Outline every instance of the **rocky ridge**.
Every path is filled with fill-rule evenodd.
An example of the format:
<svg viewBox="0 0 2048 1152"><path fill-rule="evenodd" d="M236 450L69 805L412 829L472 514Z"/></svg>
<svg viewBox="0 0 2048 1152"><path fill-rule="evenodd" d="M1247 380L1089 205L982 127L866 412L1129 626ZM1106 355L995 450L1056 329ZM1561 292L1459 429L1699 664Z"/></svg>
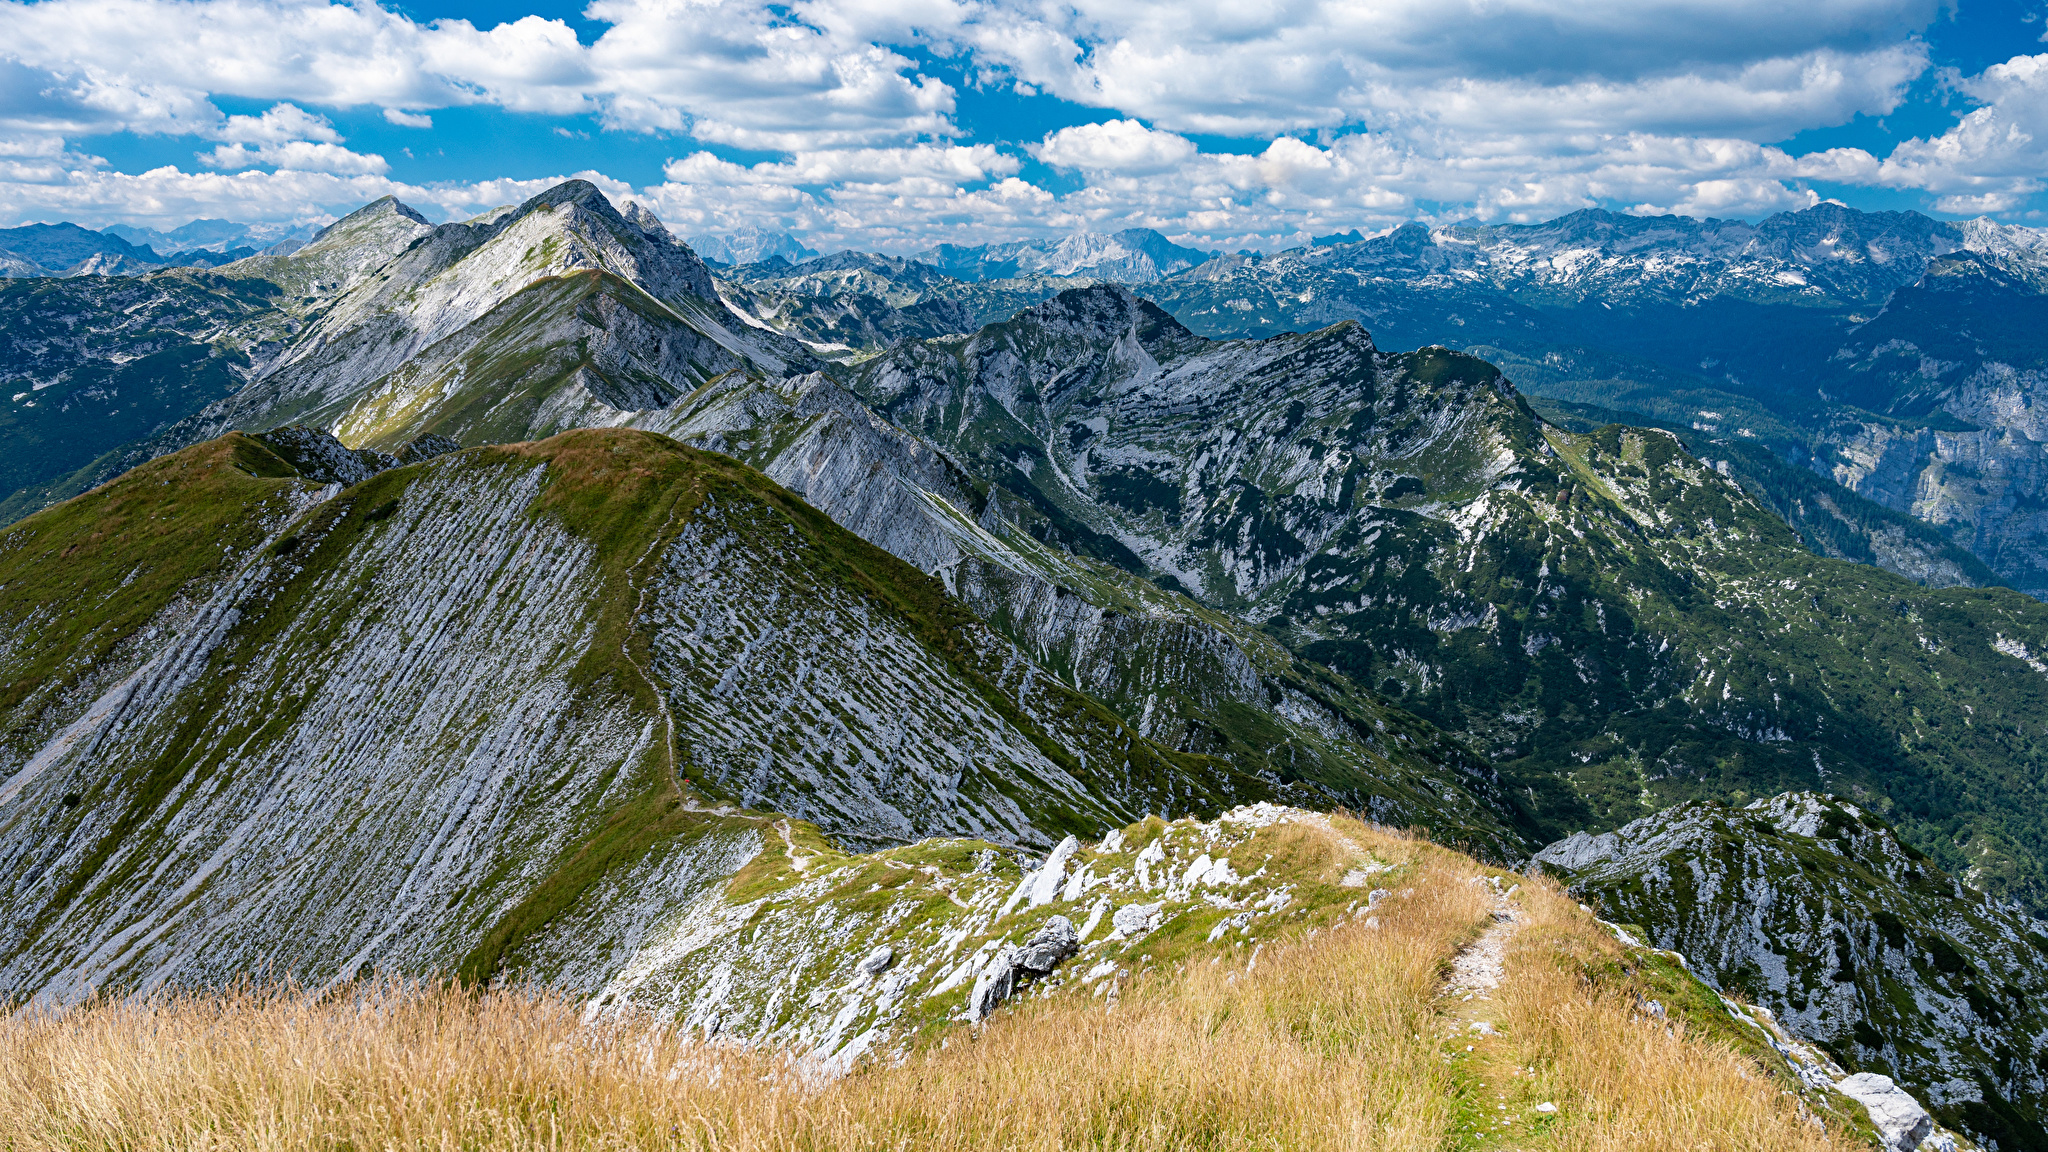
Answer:
<svg viewBox="0 0 2048 1152"><path fill-rule="evenodd" d="M472 443L521 440L588 423L580 415L593 401L642 406L662 402L724 371L782 374L815 363L799 343L741 320L719 300L707 266L637 204L621 213L587 182L570 181L519 205L469 222L434 226L389 197L354 212L290 255L237 262L225 274L286 291L283 305L252 320L283 331L250 359L239 389L56 483L17 499L31 508L99 484L140 461L232 430L304 423L346 428L350 439L393 446L428 432Z"/></svg>
<svg viewBox="0 0 2048 1152"><path fill-rule="evenodd" d="M74 998L90 986L212 982L267 964L315 983L376 965L416 970L523 938L525 909L576 897L559 870L622 835L640 851L696 827L678 789L808 818L843 844L874 845L952 834L1026 844L1270 793L1261 781L1160 749L1047 675L909 568L853 538L746 469L645 433L577 432L538 445L441 455L344 486L308 480L269 444L240 434L188 449L0 534L0 780L0 876L13 917L0 937L0 978L10 994Z"/></svg>
<svg viewBox="0 0 2048 1152"><path fill-rule="evenodd" d="M935 442L969 474L1041 514L1043 539L1149 577L1276 636L1302 655L1379 689L1490 755L1524 796L1528 817L1557 832L1631 819L1683 798L1763 795L1816 784L1823 774L1911 805L1893 812L1958 870L1974 866L1997 891L2038 891L2036 829L2001 805L1978 808L1967 834L1935 830L1967 792L2005 763L2044 686L1996 645L2048 623L2037 603L2011 593L1930 590L1872 568L1815 559L1777 517L1667 434L1608 427L1579 436L1543 424L1491 365L1441 349L1386 355L1355 324L1256 342L1207 342L1127 291L1077 290L973 335L909 344L865 364L853 387L884 417ZM1919 716L1943 715L1937 727L1892 709L1910 682Z"/></svg>
<svg viewBox="0 0 2048 1152"><path fill-rule="evenodd" d="M726 380L668 409L622 416L625 422L744 459L849 529L944 582L945 589L1054 675L1103 703L1148 738L1181 751L1219 756L1278 787L1307 788L1296 800L1346 805L1393 824L1421 824L1493 858L1514 859L1524 852L1497 778L1483 762L1327 670L1309 665L1244 623L1115 568L1040 542L1045 519L1029 506L976 483L934 446L887 423L821 374L777 382Z"/></svg>

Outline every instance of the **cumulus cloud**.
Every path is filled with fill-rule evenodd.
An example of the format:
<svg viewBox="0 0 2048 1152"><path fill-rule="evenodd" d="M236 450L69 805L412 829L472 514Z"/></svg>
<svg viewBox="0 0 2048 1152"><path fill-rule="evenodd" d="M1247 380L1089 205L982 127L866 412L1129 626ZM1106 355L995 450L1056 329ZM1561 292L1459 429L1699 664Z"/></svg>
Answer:
<svg viewBox="0 0 2048 1152"><path fill-rule="evenodd" d="M1746 0L1393 0L1365 5L1346 0L1306 0L1255 6L1212 0L1087 0L1067 6L991 7L953 34L1021 80L1078 104L1119 109L1170 130L1229 135L1273 134L1349 124L1385 126L1405 117L1454 123L1595 123L1605 131L1662 130L1712 117L1720 131L1782 136L1784 124L1834 123L1858 111L1887 112L1924 65L1924 48L1908 36L1936 15L1937 0L1843 0L1801 6Z"/></svg>
<svg viewBox="0 0 2048 1152"><path fill-rule="evenodd" d="M2048 173L2048 54L2014 57L1956 85L1964 95L1983 105L1963 116L1958 124L1939 137L1915 139L1899 145L1883 163L1878 178L1888 184L1948 194L1937 203L1941 211L1961 213L2011 211L2043 187L2042 173Z"/></svg>
<svg viewBox="0 0 2048 1152"><path fill-rule="evenodd" d="M920 145L906 148L800 151L785 162L768 162L745 166L726 161L709 152L695 153L665 165L665 176L676 182L736 186L763 184L812 185L840 183L891 184L917 180L942 182L949 186L1018 172L1020 161L990 145L954 146Z"/></svg>
<svg viewBox="0 0 2048 1152"><path fill-rule="evenodd" d="M1944 211L2015 211L2041 190L2048 165L2048 56L2019 56L1953 86L1972 106L1949 132L1904 144L1887 157L1842 147L1795 158L1770 144L1803 130L1894 111L1931 62L1919 35L1946 0L1448 0L1062 0L594 0L584 14L607 28L587 44L565 23L529 15L484 28L458 18L419 22L374 0L0 0L0 210L159 220L180 211L276 220L338 211L385 191L455 216L523 198L549 182L492 180L418 188L394 182L384 157L351 149L321 110L374 108L393 126L432 131L434 110L479 104L548 117L592 117L609 130L677 139L661 183L639 189L599 176L608 193L642 199L686 234L758 223L801 230L817 242L888 248L1139 224L1202 243L1265 247L1299 235L1426 216L1530 221L1601 203L1637 211L1747 216L1815 203L1810 181L1926 189ZM1107 117L1002 145L974 141L955 88L918 62L934 58L992 91L1042 92ZM194 167L122 175L91 155L91 136L120 131L195 137L211 145ZM1060 195L1027 180L1025 156L1060 172ZM261 115L224 115L216 97L269 102ZM1203 151L1194 138L1237 137L1232 151ZM706 146L756 153L742 164Z"/></svg>
<svg viewBox="0 0 2048 1152"><path fill-rule="evenodd" d="M0 3L0 52L35 79L24 87L73 91L74 105L101 91L97 117L70 116L67 125L174 132L194 116L207 119L208 95L279 99L332 107L376 106L412 110L480 104L549 115L598 114L611 126L630 130L687 131L707 141L775 150L904 141L950 132L954 91L944 83L917 75L909 59L889 48L788 19L783 10L756 0L597 0L589 17L614 25L594 45L582 45L564 22L527 16L483 30L460 18L420 23L372 3L332 4L316 0L47 0Z"/></svg>
<svg viewBox="0 0 2048 1152"><path fill-rule="evenodd" d="M246 144L223 144L199 158L208 167L231 170L263 165L308 172L321 172L345 175L382 175L390 170L389 164L380 155L356 153L337 144L295 140L280 143Z"/></svg>
<svg viewBox="0 0 2048 1152"><path fill-rule="evenodd" d="M1122 119L1101 123L1064 128L1048 135L1032 152L1039 159L1056 166L1094 172L1137 174L1164 172L1186 163L1197 154L1194 143L1174 133L1151 130L1136 120Z"/></svg>

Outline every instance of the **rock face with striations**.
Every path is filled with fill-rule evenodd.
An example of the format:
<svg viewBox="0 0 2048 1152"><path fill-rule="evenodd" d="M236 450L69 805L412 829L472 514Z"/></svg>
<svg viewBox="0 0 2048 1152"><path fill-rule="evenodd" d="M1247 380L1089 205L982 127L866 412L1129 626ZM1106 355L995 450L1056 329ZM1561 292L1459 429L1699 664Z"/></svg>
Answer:
<svg viewBox="0 0 2048 1152"><path fill-rule="evenodd" d="M842 844L874 846L949 834L1040 846L1168 808L1212 808L1272 794L1267 783L1159 748L1042 671L914 570L859 540L742 465L643 432L582 430L536 444L469 450L384 469L350 486L309 478L266 442L239 433L159 459L114 483L0 532L0 902L18 913L0 921L0 996L75 1000L91 988L210 984L259 969L319 984L372 966L409 971L492 965L581 888L558 877L585 844L673 855L662 899L686 903L726 880L762 847L758 822L683 808L679 787L812 821Z"/></svg>

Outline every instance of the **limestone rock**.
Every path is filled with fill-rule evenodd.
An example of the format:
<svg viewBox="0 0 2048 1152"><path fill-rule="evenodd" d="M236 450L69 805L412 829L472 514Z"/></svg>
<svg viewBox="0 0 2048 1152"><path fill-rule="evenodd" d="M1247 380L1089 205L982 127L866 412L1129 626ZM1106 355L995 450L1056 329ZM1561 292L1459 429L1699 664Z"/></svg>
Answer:
<svg viewBox="0 0 2048 1152"><path fill-rule="evenodd" d="M1842 1080L1835 1086L1838 1091L1864 1105L1888 1146L1902 1152L1912 1152L1932 1131L1933 1123L1929 1114L1915 1099L1897 1086L1889 1077L1872 1073L1858 1073Z"/></svg>
<svg viewBox="0 0 2048 1152"><path fill-rule="evenodd" d="M1116 934L1128 937L1148 931L1155 925L1162 905L1155 903L1127 905L1116 910L1112 917L1112 926Z"/></svg>
<svg viewBox="0 0 2048 1152"><path fill-rule="evenodd" d="M1056 847L1036 874L1028 891L1028 906L1036 907L1051 903L1059 894L1065 879L1065 866L1080 846L1077 837L1068 834Z"/></svg>
<svg viewBox="0 0 2048 1152"><path fill-rule="evenodd" d="M1018 957L1018 965L1036 976L1049 973L1058 963L1074 953L1078 947L1078 933L1068 917L1055 915L1025 945Z"/></svg>
<svg viewBox="0 0 2048 1152"><path fill-rule="evenodd" d="M1014 945L1006 945L988 960L977 977L968 999L969 1018L976 1022L984 1021L1014 990L1018 976L1020 952Z"/></svg>
<svg viewBox="0 0 2048 1152"><path fill-rule="evenodd" d="M400 465L415 463L460 450L461 446L459 442L449 437L427 432L401 445L395 455Z"/></svg>
<svg viewBox="0 0 2048 1152"><path fill-rule="evenodd" d="M395 465L397 461L392 456L369 450L352 450L323 429L294 424L259 434L258 438L269 446L306 478L321 483L355 484Z"/></svg>
<svg viewBox="0 0 2048 1152"><path fill-rule="evenodd" d="M896 960L894 949L884 945L871 952L858 963L857 968L861 974L872 977L890 968Z"/></svg>

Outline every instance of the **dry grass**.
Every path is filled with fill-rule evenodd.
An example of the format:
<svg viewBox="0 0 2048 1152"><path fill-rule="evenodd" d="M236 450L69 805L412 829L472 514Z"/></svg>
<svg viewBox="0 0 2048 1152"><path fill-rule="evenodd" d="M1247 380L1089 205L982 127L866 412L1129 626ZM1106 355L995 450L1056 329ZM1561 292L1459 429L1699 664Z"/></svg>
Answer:
<svg viewBox="0 0 2048 1152"><path fill-rule="evenodd" d="M91 1005L56 1018L20 1016L0 1024L0 1149L393 1149L686 1148L742 1152L814 1149L1432 1149L1448 1147L1468 1072L1450 1060L1436 1001L1442 967L1486 920L1488 895L1463 857L1340 821L1341 832L1390 858L1416 858L1412 897L1381 904L1377 930L1354 923L1263 954L1251 971L1232 959L1133 980L1112 1009L1087 995L1055 996L1001 1015L978 1035L958 1030L944 1046L818 1086L766 1054L699 1046L648 1023L585 1029L576 1004L546 995L375 985L324 998L274 989ZM1535 946L1518 964L1529 985L1512 999L1518 1025L1581 1118L1543 1139L1572 1146L1822 1148L1761 1080L1740 1081L1729 1059L1688 1048L1684 1038L1627 1026L1625 1007L1589 994ZM1534 901L1530 940L1575 938L1547 890Z"/></svg>
<svg viewBox="0 0 2048 1152"><path fill-rule="evenodd" d="M1505 982L1498 997L1507 1036L1495 1058L1535 1072L1523 1085L1559 1104L1559 1136L1574 1149L1673 1152L1712 1149L1770 1149L1800 1152L1845 1147L1808 1119L1747 1058L1688 1034L1684 1024L1658 1020L1639 1011L1623 980L1592 982L1588 972L1620 972L1625 951L1605 931L1587 931L1589 918L1548 879L1523 880L1524 923L1508 947Z"/></svg>

